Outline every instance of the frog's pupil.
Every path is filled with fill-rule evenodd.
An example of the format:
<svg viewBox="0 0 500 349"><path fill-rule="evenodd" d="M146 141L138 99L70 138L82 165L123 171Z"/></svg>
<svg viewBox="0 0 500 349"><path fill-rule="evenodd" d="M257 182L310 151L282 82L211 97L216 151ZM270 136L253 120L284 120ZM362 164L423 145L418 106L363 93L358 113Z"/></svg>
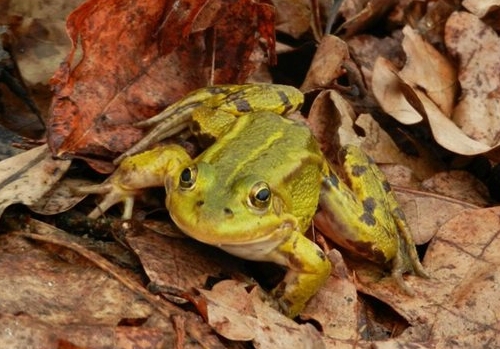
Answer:
<svg viewBox="0 0 500 349"><path fill-rule="evenodd" d="M185 168L181 173L180 177L181 181L185 183L189 183L191 180L191 170L189 168Z"/></svg>
<svg viewBox="0 0 500 349"><path fill-rule="evenodd" d="M262 188L257 192L256 197L259 201L264 202L265 202L269 199L270 195L270 193L269 189L265 188Z"/></svg>

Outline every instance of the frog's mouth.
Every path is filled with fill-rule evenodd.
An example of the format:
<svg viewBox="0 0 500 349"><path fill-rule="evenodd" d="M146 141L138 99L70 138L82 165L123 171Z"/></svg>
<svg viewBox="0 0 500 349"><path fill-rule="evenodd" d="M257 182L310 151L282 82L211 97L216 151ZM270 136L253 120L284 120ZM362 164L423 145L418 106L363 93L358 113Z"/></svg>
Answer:
<svg viewBox="0 0 500 349"><path fill-rule="evenodd" d="M273 251L281 244L289 238L296 229L297 223L294 217L283 217L278 224L270 224L264 225L256 224L250 225L248 222L216 224L210 219L205 220L201 219L192 221L189 219L184 220L172 215L172 218L177 226L187 235L198 241L217 247L231 254L245 259L263 261L274 261L271 257Z"/></svg>

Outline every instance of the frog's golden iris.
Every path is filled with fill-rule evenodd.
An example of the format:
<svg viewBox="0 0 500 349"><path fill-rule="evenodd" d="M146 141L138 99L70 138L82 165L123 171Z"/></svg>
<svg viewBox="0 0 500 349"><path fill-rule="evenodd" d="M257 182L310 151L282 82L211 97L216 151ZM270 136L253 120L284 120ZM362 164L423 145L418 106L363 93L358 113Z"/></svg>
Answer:
<svg viewBox="0 0 500 349"><path fill-rule="evenodd" d="M350 186L340 181L325 159L309 129L304 125L279 116L295 110L303 103L303 93L290 86L263 84L215 86L196 91L169 107L169 111L151 123L159 123L146 142L159 138L166 133L163 120L173 117L195 118L196 133L216 141L193 161L179 145L162 146L125 159L109 180L101 185L86 188L81 191L106 194L104 200L90 216L95 217L117 202L125 202L124 218L131 218L133 197L140 188L164 185L166 190L166 206L174 222L188 235L198 240L218 247L243 258L259 261L270 261L286 267L287 273L282 283L273 292L285 314L296 316L329 277L331 264L319 247L303 235L310 225L319 203L323 213L317 216L324 232L339 244L372 260L392 264L393 276L405 288L401 274L409 272L425 275L417 256L412 238L399 208L381 172L362 151L352 146L343 147L344 167ZM143 143L134 149L144 148Z"/></svg>

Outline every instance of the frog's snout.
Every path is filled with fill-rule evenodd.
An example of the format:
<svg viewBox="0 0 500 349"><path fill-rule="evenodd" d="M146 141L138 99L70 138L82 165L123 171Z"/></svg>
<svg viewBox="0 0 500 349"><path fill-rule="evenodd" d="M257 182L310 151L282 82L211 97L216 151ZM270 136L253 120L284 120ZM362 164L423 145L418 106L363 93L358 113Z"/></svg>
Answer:
<svg viewBox="0 0 500 349"><path fill-rule="evenodd" d="M224 217L227 219L230 219L234 217L235 216L234 212L231 208L227 207L223 207L222 209ZM204 200L197 200L195 204L197 208L200 208L204 206L205 202Z"/></svg>

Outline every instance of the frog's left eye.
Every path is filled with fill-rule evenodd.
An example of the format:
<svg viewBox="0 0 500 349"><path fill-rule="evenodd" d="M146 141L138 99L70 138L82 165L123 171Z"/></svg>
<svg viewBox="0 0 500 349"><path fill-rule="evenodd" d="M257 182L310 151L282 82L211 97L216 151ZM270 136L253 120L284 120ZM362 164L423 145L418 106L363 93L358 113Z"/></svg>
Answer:
<svg viewBox="0 0 500 349"><path fill-rule="evenodd" d="M249 198L250 204L254 207L258 209L263 209L268 207L271 200L271 191L267 183L263 182L258 182L252 187Z"/></svg>
<svg viewBox="0 0 500 349"><path fill-rule="evenodd" d="M181 173L179 177L179 184L181 188L186 189L191 189L193 188L195 184L198 171L196 166L189 166L191 167L186 167Z"/></svg>

